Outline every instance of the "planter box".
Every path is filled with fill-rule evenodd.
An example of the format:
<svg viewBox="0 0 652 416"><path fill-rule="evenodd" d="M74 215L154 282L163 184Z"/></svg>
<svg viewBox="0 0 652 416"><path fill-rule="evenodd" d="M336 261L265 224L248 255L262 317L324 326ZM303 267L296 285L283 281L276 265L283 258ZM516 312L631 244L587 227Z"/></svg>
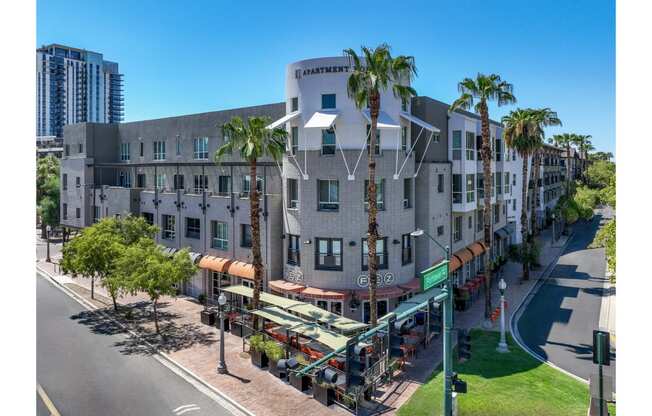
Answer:
<svg viewBox="0 0 652 416"><path fill-rule="evenodd" d="M257 366L259 368L263 368L267 366L268 366L269 362L267 355L263 352L262 351L250 350L251 361L253 365Z"/></svg>
<svg viewBox="0 0 652 416"><path fill-rule="evenodd" d="M289 376L289 381L292 386L298 390L302 392L308 390L312 383L311 377L306 375L299 377L296 372L291 372Z"/></svg>
<svg viewBox="0 0 652 416"><path fill-rule="evenodd" d="M251 329L247 327L242 326L241 322L234 321L232 322L231 323L231 334L235 335L239 337L247 336L251 335Z"/></svg>
<svg viewBox="0 0 652 416"><path fill-rule="evenodd" d="M334 404L334 399L335 395L333 389L328 387L324 387L317 383L313 384L313 398L322 404L326 406L330 406L330 405Z"/></svg>
<svg viewBox="0 0 652 416"><path fill-rule="evenodd" d="M224 320L225 325L224 327L224 331L228 332L230 329L230 323L228 319L226 317ZM216 320L216 326L219 330L220 329L222 320L218 316Z"/></svg>
<svg viewBox="0 0 652 416"><path fill-rule="evenodd" d="M285 370L279 370L277 366L278 361L272 361L270 358L269 362L268 371L275 376L282 379L285 379L287 375Z"/></svg>
<svg viewBox="0 0 652 416"><path fill-rule="evenodd" d="M214 326L216 322L216 319L217 313L213 311L207 310L203 310L200 312L201 322L206 325L213 326Z"/></svg>

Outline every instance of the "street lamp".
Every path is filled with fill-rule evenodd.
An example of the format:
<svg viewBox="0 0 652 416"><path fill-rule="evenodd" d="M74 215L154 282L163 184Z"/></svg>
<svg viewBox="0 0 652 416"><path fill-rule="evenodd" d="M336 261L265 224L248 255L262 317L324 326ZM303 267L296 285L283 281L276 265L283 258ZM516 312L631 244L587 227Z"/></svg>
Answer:
<svg viewBox="0 0 652 416"><path fill-rule="evenodd" d="M500 291L501 297L500 301L501 303L500 329L500 341L497 348L497 352L504 353L509 352L508 347L506 342L505 329L505 304L504 293L507 286L505 281L502 277L498 284L498 287Z"/></svg>
<svg viewBox="0 0 652 416"><path fill-rule="evenodd" d="M47 243L46 248L46 262L51 262L50 253L50 239L51 227L52 226L48 225L46 227L46 239Z"/></svg>
<svg viewBox="0 0 652 416"><path fill-rule="evenodd" d="M224 346L225 342L224 337L224 328L225 324L224 319L224 307L226 303L227 299L222 291L217 299L219 307L220 331L220 352L219 363L217 369L217 373L222 374L227 373L228 370L224 358Z"/></svg>
<svg viewBox="0 0 652 416"><path fill-rule="evenodd" d="M452 303L452 286L450 280L449 263L447 266L447 274L443 289L443 292L447 294L446 298L444 299L443 324L444 329L443 334L443 368L445 376L444 391L444 416L452 416L453 412L452 407L452 378L453 374L452 361L452 341L451 337L452 327L452 316L453 312ZM437 245L441 249L445 252L447 262L450 262L450 249L448 246L444 247L428 233L421 229L417 229L409 234L412 236L417 237L425 235Z"/></svg>

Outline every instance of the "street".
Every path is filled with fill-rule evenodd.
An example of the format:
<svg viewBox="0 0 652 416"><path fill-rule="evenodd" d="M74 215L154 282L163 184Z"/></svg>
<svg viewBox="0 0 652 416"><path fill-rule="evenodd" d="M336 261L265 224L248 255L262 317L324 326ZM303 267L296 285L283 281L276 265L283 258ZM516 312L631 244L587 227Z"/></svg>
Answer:
<svg viewBox="0 0 652 416"><path fill-rule="evenodd" d="M103 326L87 324L96 315L87 310L37 273L37 383L42 389L37 395L37 415L57 414L47 407L45 401L49 400L62 416L88 415L132 416L137 415L187 415L191 416L232 414L151 356L132 352L119 347L128 336L116 325L108 322Z"/></svg>
<svg viewBox="0 0 652 416"><path fill-rule="evenodd" d="M606 293L608 280L605 276L605 253L603 248L587 249L602 222L612 215L608 210L597 214L591 222L579 222L574 227L574 236L551 273L549 278L539 289L517 322L521 338L532 351L561 368L586 380L597 371L597 366L592 361L592 331L599 328L599 321L602 298ZM605 375L615 376L615 357L613 353L611 366L603 368Z"/></svg>

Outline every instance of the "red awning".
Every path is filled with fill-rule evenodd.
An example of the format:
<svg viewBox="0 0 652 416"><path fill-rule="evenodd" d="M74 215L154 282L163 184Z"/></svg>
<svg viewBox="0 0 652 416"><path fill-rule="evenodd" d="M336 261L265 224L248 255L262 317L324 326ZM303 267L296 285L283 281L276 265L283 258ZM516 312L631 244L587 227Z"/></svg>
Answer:
<svg viewBox="0 0 652 416"><path fill-rule="evenodd" d="M282 293L289 293L287 292L295 293L299 293L306 288L305 286L291 282L283 280L276 280L268 282L272 290Z"/></svg>
<svg viewBox="0 0 652 416"><path fill-rule="evenodd" d="M211 256L205 256L201 258L201 259L198 265L200 268L207 269L217 272L226 272L226 270L230 264L232 260L223 258Z"/></svg>
<svg viewBox="0 0 652 416"><path fill-rule="evenodd" d="M307 287L300 293L304 296L311 298L323 299L342 300L345 298L345 293L336 291L326 290L321 289L313 287Z"/></svg>
<svg viewBox="0 0 652 416"><path fill-rule="evenodd" d="M238 261L233 261L229 266L226 272L231 275L243 278L249 280L254 280L254 266L251 264Z"/></svg>
<svg viewBox="0 0 652 416"><path fill-rule="evenodd" d="M415 278L406 283L398 285L401 288L409 292L417 291L421 289L421 279L419 278Z"/></svg>
<svg viewBox="0 0 652 416"><path fill-rule="evenodd" d="M385 287L377 288L376 293L377 298L393 298L398 297L403 295L405 291L401 287L397 286L391 287ZM369 299L369 289L365 290L359 290L355 292L357 296L362 299Z"/></svg>

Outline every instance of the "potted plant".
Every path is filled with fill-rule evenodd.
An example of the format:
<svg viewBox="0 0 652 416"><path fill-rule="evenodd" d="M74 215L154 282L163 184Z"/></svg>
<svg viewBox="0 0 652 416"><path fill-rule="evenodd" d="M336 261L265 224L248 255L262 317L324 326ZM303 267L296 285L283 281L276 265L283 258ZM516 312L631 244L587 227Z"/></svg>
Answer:
<svg viewBox="0 0 652 416"><path fill-rule="evenodd" d="M252 364L260 368L265 368L268 364L268 358L265 352L265 341L263 335L259 334L255 334L249 338L250 350L250 355Z"/></svg>
<svg viewBox="0 0 652 416"><path fill-rule="evenodd" d="M206 295L202 293L198 296L198 300L204 307L200 313L200 318L202 323L206 325L213 326L215 325L217 315L215 311L209 310L207 307L206 299Z"/></svg>
<svg viewBox="0 0 652 416"><path fill-rule="evenodd" d="M277 365L278 361L284 357L285 352L282 346L273 340L270 340L265 343L264 350L269 360L269 364L268 371L277 377L281 378L285 378L285 370L282 371L278 369Z"/></svg>
<svg viewBox="0 0 652 416"><path fill-rule="evenodd" d="M311 387L312 381L310 376L306 375L300 376L297 374L299 370L306 366L309 363L301 352L294 357L300 365L295 369L289 372L289 382L293 387L302 392L307 390Z"/></svg>

